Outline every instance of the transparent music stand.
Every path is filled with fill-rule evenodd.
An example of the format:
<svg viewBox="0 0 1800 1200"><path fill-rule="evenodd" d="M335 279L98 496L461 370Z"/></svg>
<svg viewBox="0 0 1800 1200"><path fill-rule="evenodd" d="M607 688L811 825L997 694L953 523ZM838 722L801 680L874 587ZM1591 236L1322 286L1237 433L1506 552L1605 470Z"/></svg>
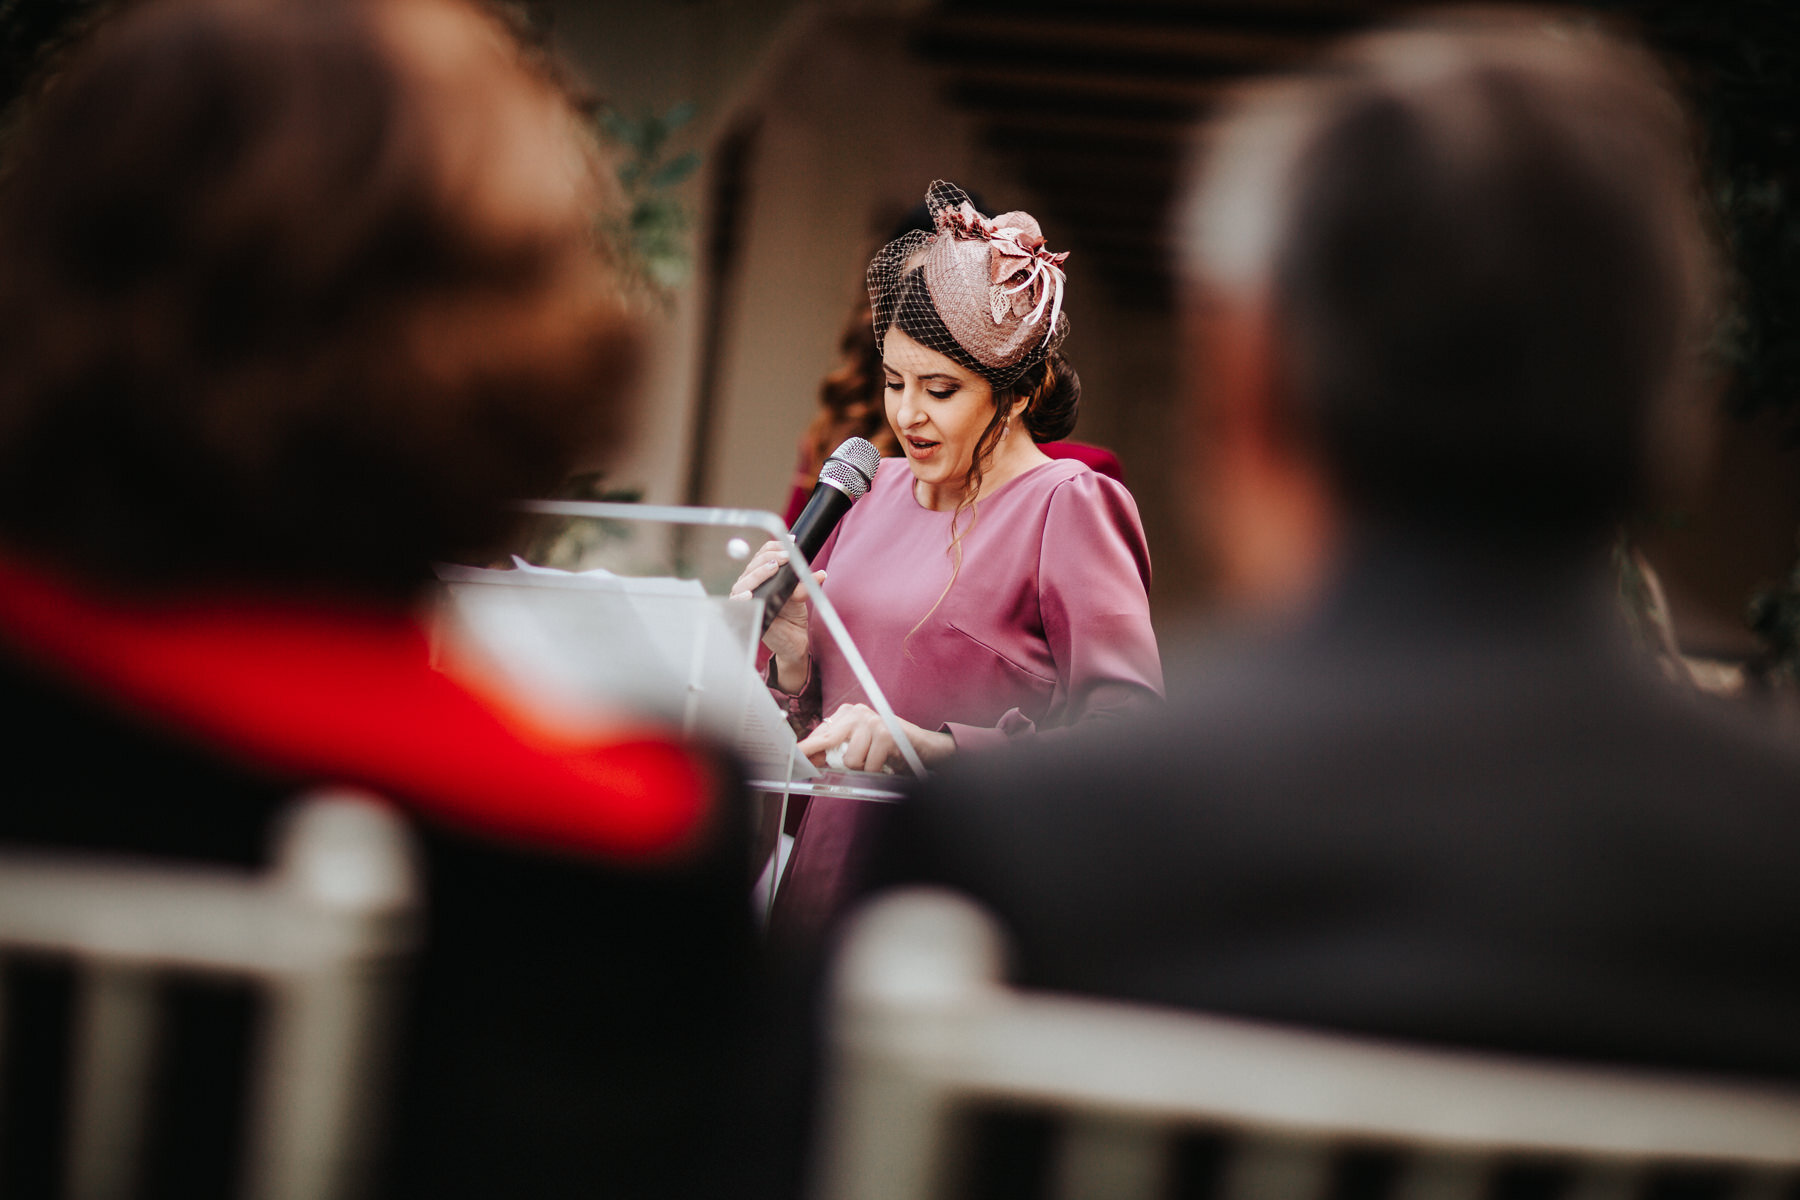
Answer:
<svg viewBox="0 0 1800 1200"><path fill-rule="evenodd" d="M749 769L751 788L780 796L782 822L791 795L828 795L889 802L901 797L889 775L818 769L797 754L795 736L756 668L763 602L727 597L745 562L765 541L778 541L802 579L812 571L777 516L762 511L573 501L536 501L520 506L533 517L524 552L511 570L440 566L443 595L439 626L441 654L462 657L553 722L578 731L646 717L734 749ZM926 774L923 763L826 594L812 591L812 621L834 641L916 777Z"/></svg>

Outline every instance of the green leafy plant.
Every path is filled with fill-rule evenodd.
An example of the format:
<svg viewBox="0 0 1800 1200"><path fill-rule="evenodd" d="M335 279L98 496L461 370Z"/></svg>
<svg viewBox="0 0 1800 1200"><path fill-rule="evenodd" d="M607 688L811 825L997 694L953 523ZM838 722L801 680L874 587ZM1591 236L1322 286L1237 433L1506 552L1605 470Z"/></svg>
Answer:
<svg viewBox="0 0 1800 1200"><path fill-rule="evenodd" d="M534 565L574 571L584 570L597 564L611 544L629 538L631 530L618 521L544 516L533 519L520 555ZM594 471L572 476L551 495L551 499L621 503L636 503L643 498L642 488L616 486L608 482L604 472Z"/></svg>
<svg viewBox="0 0 1800 1200"><path fill-rule="evenodd" d="M1712 359L1727 376L1726 405L1733 414L1746 419L1768 412L1779 413L1784 446L1800 444L1800 6L1785 0L1588 0L1589 7L1621 17L1668 61L1696 117L1702 142L1704 179L1717 230L1729 257L1728 303L1711 340ZM1763 643L1763 654L1749 668L1770 678L1800 679L1800 569L1798 565L1787 579L1751 598L1748 621Z"/></svg>
<svg viewBox="0 0 1800 1200"><path fill-rule="evenodd" d="M1698 66L1693 90L1708 144L1712 196L1734 269L1732 307L1714 344L1719 360L1733 373L1729 407L1743 418L1771 410L1782 413L1785 444L1793 445L1800 434L1800 9L1778 0L1750 0L1729 6L1669 5L1672 29L1690 39ZM1748 623L1763 647L1750 672L1766 682L1792 684L1800 677L1800 568L1798 564L1785 579L1755 594L1748 607ZM1730 11L1731 21L1722 21L1720 9Z"/></svg>
<svg viewBox="0 0 1800 1200"><path fill-rule="evenodd" d="M1751 673L1764 684L1780 683L1790 685L1800 682L1800 566L1798 564L1783 583L1759 592L1750 603L1747 620L1762 646L1762 653L1750 666Z"/></svg>
<svg viewBox="0 0 1800 1200"><path fill-rule="evenodd" d="M644 290L667 304L675 290L691 278L692 252L689 234L693 224L693 216L676 191L700 166L700 154L692 150L671 154L671 137L693 119L694 105L683 102L660 114L646 111L632 115L606 105L599 109L594 120L603 138L622 151L617 174L626 202L623 214L601 218L601 231L613 244L625 269Z"/></svg>
<svg viewBox="0 0 1800 1200"><path fill-rule="evenodd" d="M0 109L9 109L26 94L34 80L55 68L58 55L119 5L119 0L0 0Z"/></svg>

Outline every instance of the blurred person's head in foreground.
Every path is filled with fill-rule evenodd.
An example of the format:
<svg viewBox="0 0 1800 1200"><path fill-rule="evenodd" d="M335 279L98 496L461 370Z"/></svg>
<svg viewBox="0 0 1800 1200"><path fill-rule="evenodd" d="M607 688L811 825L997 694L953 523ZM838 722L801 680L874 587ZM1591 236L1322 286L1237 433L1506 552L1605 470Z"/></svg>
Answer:
<svg viewBox="0 0 1800 1200"><path fill-rule="evenodd" d="M756 1035L737 774L721 757L617 714L566 722L434 667L424 628L403 606L430 577L430 563L500 532L507 501L547 486L612 434L635 343L593 233L606 177L550 67L472 0L142 0L107 18L35 97L0 183L0 707L15 715L7 771L23 802L0 806L0 841L72 852L160 857L240 871L260 865L296 794L321 784L382 796L406 812L427 906L389 1033L344 1019L393 1070L383 1081L367 1054L342 1054L344 1077L381 1133L333 1159L333 1177L366 1192L458 1197L532 1194L712 1196L758 1191L765 1160L743 1149ZM184 1069L159 1073L150 1103L182 1120L145 1144L146 1193L221 1193L246 1115L229 1072L251 1046L236 994L167 998ZM28 1095L52 1084L54 1058L23 1064ZM41 1030L65 1019L55 1002L35 1005Z"/></svg>
<svg viewBox="0 0 1800 1200"><path fill-rule="evenodd" d="M1598 543L1631 502L1678 470L1691 440L1699 344L1710 305L1712 270L1683 110L1648 56L1612 38L1538 15L1473 11L1353 40L1313 74L1253 87L1221 124L1182 214L1189 321L1216 484L1206 500L1229 588L1257 601L1304 591L1348 530L1396 525L1517 552L1559 553Z"/></svg>
<svg viewBox="0 0 1800 1200"><path fill-rule="evenodd" d="M603 166L552 71L471 0L148 0L105 21L32 100L10 150L0 204L0 552L98 586L153 591L196 586L321 591L406 600L427 580L432 560L476 548L506 530L505 502L556 484L571 463L616 432L635 349L610 268L593 235L595 214L609 198Z"/></svg>

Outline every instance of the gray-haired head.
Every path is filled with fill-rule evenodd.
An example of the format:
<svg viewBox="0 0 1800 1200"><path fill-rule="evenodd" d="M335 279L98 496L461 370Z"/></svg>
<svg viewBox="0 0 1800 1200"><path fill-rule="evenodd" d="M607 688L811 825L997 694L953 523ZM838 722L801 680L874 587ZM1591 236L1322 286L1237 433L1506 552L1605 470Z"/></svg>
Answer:
<svg viewBox="0 0 1800 1200"><path fill-rule="evenodd" d="M1710 245L1702 226L1687 119L1648 55L1612 37L1541 14L1478 12L1444 16L1352 40L1314 73L1252 88L1222 122L1180 215L1186 282L1195 299L1257 305L1268 317L1284 405L1317 442L1336 486L1350 504L1385 516L1590 534L1621 511L1647 479L1665 467L1683 403L1689 403L1714 284Z"/></svg>

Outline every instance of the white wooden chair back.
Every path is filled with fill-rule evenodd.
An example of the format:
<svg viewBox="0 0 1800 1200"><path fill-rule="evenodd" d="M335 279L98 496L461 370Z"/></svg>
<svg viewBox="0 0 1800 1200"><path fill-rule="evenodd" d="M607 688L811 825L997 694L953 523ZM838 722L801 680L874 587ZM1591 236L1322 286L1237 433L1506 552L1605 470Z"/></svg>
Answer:
<svg viewBox="0 0 1800 1200"><path fill-rule="evenodd" d="M1629 1200L1653 1169L1690 1166L1734 1168L1738 1200L1777 1200L1800 1179L1800 1091L1403 1045L1130 1004L1008 989L1002 979L1004 945L997 924L976 905L947 891L916 890L881 899L858 915L838 964L816 1200L913 1200L950 1195L966 1146L970 1106L1004 1101L1048 1108L1064 1120L1052 1177L1057 1200L1144 1200L1167 1193L1173 1133L1204 1127L1224 1133L1231 1145L1214 1200L1327 1200L1334 1154L1350 1147L1397 1149L1404 1157L1392 1200L1481 1200L1496 1165L1517 1158L1566 1162L1576 1174L1565 1200Z"/></svg>
<svg viewBox="0 0 1800 1200"><path fill-rule="evenodd" d="M251 981L260 992L244 1196L259 1200L336 1200L354 1195L367 1176L384 1072L383 1049L405 957L416 941L420 892L410 835L391 809L368 797L335 791L307 796L284 816L271 869L261 875L228 868L31 850L0 850L0 952L67 957L76 969L75 1038L65 1193L69 1200L121 1200L133 1194L141 1156L156 1029L157 976L176 971Z"/></svg>

